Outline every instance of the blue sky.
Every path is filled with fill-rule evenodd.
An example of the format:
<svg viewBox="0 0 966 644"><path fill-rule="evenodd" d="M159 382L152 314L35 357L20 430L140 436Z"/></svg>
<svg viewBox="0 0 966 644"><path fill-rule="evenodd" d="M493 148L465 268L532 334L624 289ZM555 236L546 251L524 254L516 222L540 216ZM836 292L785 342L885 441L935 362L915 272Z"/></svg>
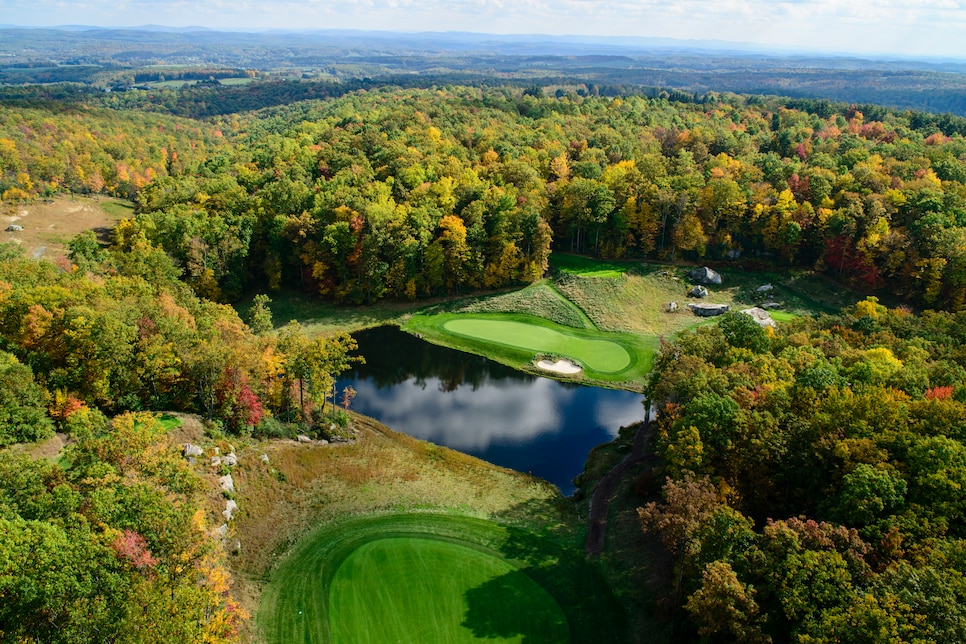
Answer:
<svg viewBox="0 0 966 644"><path fill-rule="evenodd" d="M938 56L966 59L966 0L284 0L277 2L242 0L0 0L0 23L37 26L72 24L111 26L131 26L149 24L176 26L197 25L221 29L324 28L411 31L468 31L494 33L609 35L721 40L827 52L855 52L919 57Z"/></svg>

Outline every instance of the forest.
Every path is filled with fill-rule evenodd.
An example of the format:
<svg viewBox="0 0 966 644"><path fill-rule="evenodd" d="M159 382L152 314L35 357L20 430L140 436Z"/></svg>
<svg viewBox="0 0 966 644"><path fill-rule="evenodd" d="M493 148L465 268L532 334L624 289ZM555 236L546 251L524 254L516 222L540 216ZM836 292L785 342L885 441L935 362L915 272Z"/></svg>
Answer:
<svg viewBox="0 0 966 644"><path fill-rule="evenodd" d="M172 257L198 295L231 302L248 292L296 286L348 303L433 296L530 282L542 276L551 247L601 257L744 262L817 269L871 292L885 288L914 306L960 310L966 303L966 266L962 252L966 221L966 143L961 122L923 114L818 101L711 95L696 103L635 96L605 98L562 89L467 88L407 89L376 87L329 100L305 102L201 121L124 110L119 112L75 104L0 108L0 192L8 202L66 190L136 196L139 214L131 225Z"/></svg>
<svg viewBox="0 0 966 644"><path fill-rule="evenodd" d="M788 323L776 333L767 332L743 314L730 314L720 324L690 332L662 349L650 382L650 396L663 407L656 424L660 468L641 477L645 486L664 478L662 497L638 510L646 531L659 535L675 571L663 591L670 610L684 610L692 634L718 641L962 641L966 638L963 497L966 453L963 441L965 392L962 348L965 328L962 314L930 312L917 317L904 308L888 309L871 297L842 313Z"/></svg>
<svg viewBox="0 0 966 644"><path fill-rule="evenodd" d="M134 200L136 215L117 224L106 248L91 231L71 239L67 256L53 262L28 259L15 243L0 244L0 447L42 441L58 431L74 438L60 463L33 461L12 450L0 451L0 638L51 641L228 641L246 617L233 600L222 547L206 539L198 476L164 446L165 429L152 412L196 413L215 436L293 437L298 431L335 439L348 420L335 403L334 376L349 366L354 342L348 335L312 336L296 323L274 329L269 296L286 291L345 305L443 298L522 286L544 278L552 250L611 259L730 265L748 271L817 270L872 297L837 315L798 319L772 332L737 314L664 343L646 389L662 411L655 424L657 464L637 485L652 498L639 512L646 531L674 568L663 590L662 610L684 624L678 637L744 641L905 640L966 640L963 521L966 455L961 428L966 395L966 253L966 121L955 117L819 100L712 94L605 95L586 85L407 88L368 82L292 104L243 87L263 109L179 115L179 100L198 110L212 89L123 92L78 100L74 90L49 88L0 103L0 198L11 206L60 195L111 195ZM247 297L253 302L243 319L232 306Z"/></svg>

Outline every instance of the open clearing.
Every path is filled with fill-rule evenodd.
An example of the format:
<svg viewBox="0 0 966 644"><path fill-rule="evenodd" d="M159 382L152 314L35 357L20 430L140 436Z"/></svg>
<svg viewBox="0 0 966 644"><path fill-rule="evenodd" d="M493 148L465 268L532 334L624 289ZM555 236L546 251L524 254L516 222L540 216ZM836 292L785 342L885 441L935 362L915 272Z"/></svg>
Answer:
<svg viewBox="0 0 966 644"><path fill-rule="evenodd" d="M329 596L330 623L333 641L391 642L413 640L424 642L469 642L480 638L511 641L562 643L570 641L564 613L551 596L531 579L497 556L454 543L428 538L396 537L370 542L355 550L339 567L331 584Z"/></svg>
<svg viewBox="0 0 966 644"><path fill-rule="evenodd" d="M530 350L536 354L545 353L565 355L595 371L606 373L616 373L626 368L631 363L631 358L626 349L617 343L607 340L581 338L552 329L519 322L497 319L465 317L444 322L443 328L452 333L473 337L486 341Z"/></svg>
<svg viewBox="0 0 966 644"><path fill-rule="evenodd" d="M548 643L615 641L624 620L598 571L583 560L582 554L532 533L471 517L424 513L406 513L354 518L329 524L307 538L281 563L264 592L257 619L266 642L471 642L476 641Z"/></svg>
<svg viewBox="0 0 966 644"><path fill-rule="evenodd" d="M102 243L107 243L110 232L121 218L133 216L133 204L118 199L79 197L59 197L48 203L38 201L24 205L5 205L0 213L0 241L14 241L22 245L28 257L54 259L67 253L66 244L76 235L87 230L93 230ZM23 231L9 232L5 229L12 224L22 226Z"/></svg>

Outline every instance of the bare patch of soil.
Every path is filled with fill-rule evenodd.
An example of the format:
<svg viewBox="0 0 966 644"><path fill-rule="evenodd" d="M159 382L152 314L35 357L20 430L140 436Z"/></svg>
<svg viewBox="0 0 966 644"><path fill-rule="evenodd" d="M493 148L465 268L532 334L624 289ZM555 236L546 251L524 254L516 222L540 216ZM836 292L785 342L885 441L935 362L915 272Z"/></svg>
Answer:
<svg viewBox="0 0 966 644"><path fill-rule="evenodd" d="M76 235L87 230L93 230L103 244L108 243L110 231L122 217L133 215L133 205L118 199L91 197L58 197L49 201L38 201L24 205L4 204L0 210L0 241L15 241L23 246L28 257L53 259L66 254L66 244ZM10 225L21 226L22 230L8 231Z"/></svg>
<svg viewBox="0 0 966 644"><path fill-rule="evenodd" d="M12 449L26 454L32 459L36 460L41 459L56 460L64 446L68 444L69 440L66 434L58 433L46 440L38 443L26 443L14 445Z"/></svg>

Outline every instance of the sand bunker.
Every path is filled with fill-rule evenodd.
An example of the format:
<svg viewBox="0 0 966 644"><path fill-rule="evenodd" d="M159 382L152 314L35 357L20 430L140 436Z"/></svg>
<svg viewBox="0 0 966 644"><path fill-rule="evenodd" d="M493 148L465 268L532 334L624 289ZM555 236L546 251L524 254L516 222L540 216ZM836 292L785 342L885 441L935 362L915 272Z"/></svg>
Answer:
<svg viewBox="0 0 966 644"><path fill-rule="evenodd" d="M551 362L548 360L542 360L537 363L538 368L562 374L573 375L581 372L582 368L573 363L568 360L558 360L555 362Z"/></svg>

